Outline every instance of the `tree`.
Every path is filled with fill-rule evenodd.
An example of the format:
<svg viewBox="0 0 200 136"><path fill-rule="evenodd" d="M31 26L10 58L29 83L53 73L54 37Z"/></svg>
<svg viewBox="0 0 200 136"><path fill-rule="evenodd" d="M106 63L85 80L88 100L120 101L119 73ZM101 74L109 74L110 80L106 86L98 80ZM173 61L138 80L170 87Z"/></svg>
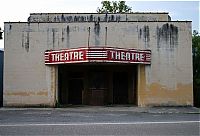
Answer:
<svg viewBox="0 0 200 136"><path fill-rule="evenodd" d="M194 105L198 107L200 107L200 37L199 33L195 30L194 29L192 39L192 43L193 59L193 81L194 97Z"/></svg>
<svg viewBox="0 0 200 136"><path fill-rule="evenodd" d="M132 8L126 5L125 2L126 1L117 1L119 2L115 1L110 2L112 1L103 1L101 2L102 6L100 9L98 6L97 11L99 13L130 13L132 12Z"/></svg>

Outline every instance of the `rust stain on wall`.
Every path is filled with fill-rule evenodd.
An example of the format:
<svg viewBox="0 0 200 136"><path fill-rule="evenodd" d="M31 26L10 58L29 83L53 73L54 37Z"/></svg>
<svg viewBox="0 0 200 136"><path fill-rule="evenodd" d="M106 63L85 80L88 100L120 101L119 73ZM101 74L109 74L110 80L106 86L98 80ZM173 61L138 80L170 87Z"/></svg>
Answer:
<svg viewBox="0 0 200 136"><path fill-rule="evenodd" d="M50 89L51 95L48 97L51 97L53 100L52 104L53 102L53 106L55 106L56 98L55 99L56 93L56 66L52 66L54 67L51 67L51 84L50 88L51 90Z"/></svg>
<svg viewBox="0 0 200 136"><path fill-rule="evenodd" d="M138 76L138 78L139 76L138 81L137 96L138 94L137 98L138 96L138 103L137 101L138 105L143 106L144 105L143 102L141 95L142 95L142 91L143 93L145 89L146 84L145 86L146 81L145 74L145 69L144 65L139 65L138 69L139 67L139 69L138 73L139 71Z"/></svg>
<svg viewBox="0 0 200 136"><path fill-rule="evenodd" d="M18 91L16 92L6 91L5 95L10 96L31 96L35 95L40 96L47 96L48 94L49 93L45 90L41 90L43 91L36 91L38 92L32 91Z"/></svg>
<svg viewBox="0 0 200 136"><path fill-rule="evenodd" d="M160 102L160 104L173 105L192 105L193 99L191 92L192 94L192 84L182 85L184 84L177 84L177 86L176 90L171 90L159 84L155 83L153 83L148 87L150 91L149 91L150 93L147 92L145 97L145 94L143 98L150 102L148 103L151 104L158 103L159 100ZM153 98L152 100L147 98L147 96L151 96Z"/></svg>
<svg viewBox="0 0 200 136"><path fill-rule="evenodd" d="M145 68L145 66L141 66L139 76L140 74L140 81L138 87L138 105L143 106L168 106L175 105L179 106L184 105L184 106L189 105L193 105L193 96L192 92L193 87L192 83L190 84L177 84L177 86L175 90L170 89L158 83L153 83L149 85L146 85Z"/></svg>
<svg viewBox="0 0 200 136"><path fill-rule="evenodd" d="M39 95L42 96L40 95L47 96L48 94L49 93L45 91L44 91L37 92L37 95Z"/></svg>
<svg viewBox="0 0 200 136"><path fill-rule="evenodd" d="M8 92L4 94L9 96L11 95L18 96L27 96L34 95L34 93L32 92L27 92L24 91L20 92Z"/></svg>

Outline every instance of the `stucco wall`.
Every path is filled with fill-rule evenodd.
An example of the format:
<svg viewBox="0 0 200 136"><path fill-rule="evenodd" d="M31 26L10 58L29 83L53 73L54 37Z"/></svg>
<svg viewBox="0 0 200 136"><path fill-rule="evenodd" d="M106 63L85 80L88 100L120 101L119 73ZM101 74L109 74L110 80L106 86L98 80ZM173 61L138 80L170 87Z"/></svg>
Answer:
<svg viewBox="0 0 200 136"><path fill-rule="evenodd" d="M152 51L152 64L148 66L144 66L140 65L139 71L139 75L140 81L138 85L138 104L141 106L164 105L168 106L181 105L193 105L193 87L192 64L192 48L191 23L189 22L185 23L175 22L174 23L165 23L161 25L157 25L157 33L150 39L151 41L150 47ZM153 31L149 33L153 35ZM173 24L173 28L171 25Z"/></svg>
<svg viewBox="0 0 200 136"><path fill-rule="evenodd" d="M101 23L89 22L63 23L9 23L5 23L5 55L4 78L4 106L21 105L49 105L51 106L55 104L55 100L57 87L56 74L57 66L45 66L44 61L44 50L82 47L87 46L107 46L129 48L148 49L152 50L152 65L139 65L138 74L138 106L159 105L192 105L193 101L192 90L192 67L191 22L99 22Z"/></svg>

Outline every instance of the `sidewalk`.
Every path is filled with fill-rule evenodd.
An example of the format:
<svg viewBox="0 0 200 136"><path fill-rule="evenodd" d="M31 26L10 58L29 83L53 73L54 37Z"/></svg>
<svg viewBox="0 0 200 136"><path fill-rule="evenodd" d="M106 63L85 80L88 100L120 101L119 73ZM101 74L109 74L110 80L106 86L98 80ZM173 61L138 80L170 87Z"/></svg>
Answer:
<svg viewBox="0 0 200 136"><path fill-rule="evenodd" d="M195 107L143 107L125 106L115 106L111 107L103 106L79 106L75 107L59 108L10 108L2 107L1 106L0 111L11 111L16 110L14 111L27 110L34 110L49 111L56 110L60 111L73 112L110 112L108 111L115 112L129 112L142 113L159 114L176 114L180 113L185 114L200 114L200 109Z"/></svg>
<svg viewBox="0 0 200 136"><path fill-rule="evenodd" d="M163 114L167 113L165 114L175 113L190 114L200 114L200 109L195 107L151 107L153 108L148 108L147 111L149 113L158 113Z"/></svg>

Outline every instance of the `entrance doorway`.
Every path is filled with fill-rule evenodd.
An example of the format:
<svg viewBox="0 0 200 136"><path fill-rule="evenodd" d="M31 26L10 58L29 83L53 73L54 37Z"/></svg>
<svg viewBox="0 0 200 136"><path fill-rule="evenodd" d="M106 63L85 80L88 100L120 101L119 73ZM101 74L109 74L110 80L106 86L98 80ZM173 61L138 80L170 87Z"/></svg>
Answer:
<svg viewBox="0 0 200 136"><path fill-rule="evenodd" d="M72 104L73 105L99 105L120 104L136 104L136 83L137 75L136 77L137 69L137 65L107 65L109 64L95 65L89 64L87 65L77 64L69 65L59 65L58 70L58 83L59 87L58 94L58 100L59 104L64 105Z"/></svg>
<svg viewBox="0 0 200 136"><path fill-rule="evenodd" d="M114 72L113 75L113 103L116 104L128 104L128 73L126 72Z"/></svg>
<svg viewBox="0 0 200 136"><path fill-rule="evenodd" d="M95 71L93 68L93 72L89 72L89 91L91 95L90 96L90 105L98 106L100 105L104 105L104 102L107 91L107 86L106 81L107 77L104 70L104 72L101 71L101 72L97 70L97 67Z"/></svg>
<svg viewBox="0 0 200 136"><path fill-rule="evenodd" d="M81 79L70 79L69 82L69 93L68 100L68 104L78 105L82 104L82 100L83 84L83 80Z"/></svg>
<svg viewBox="0 0 200 136"><path fill-rule="evenodd" d="M84 75L83 71L78 71L78 67L77 66L75 70L74 67L72 67L65 65L60 65L58 68L58 86L59 84L58 100L59 104L64 105L72 104L73 105L79 105L83 104L83 99L84 81Z"/></svg>

